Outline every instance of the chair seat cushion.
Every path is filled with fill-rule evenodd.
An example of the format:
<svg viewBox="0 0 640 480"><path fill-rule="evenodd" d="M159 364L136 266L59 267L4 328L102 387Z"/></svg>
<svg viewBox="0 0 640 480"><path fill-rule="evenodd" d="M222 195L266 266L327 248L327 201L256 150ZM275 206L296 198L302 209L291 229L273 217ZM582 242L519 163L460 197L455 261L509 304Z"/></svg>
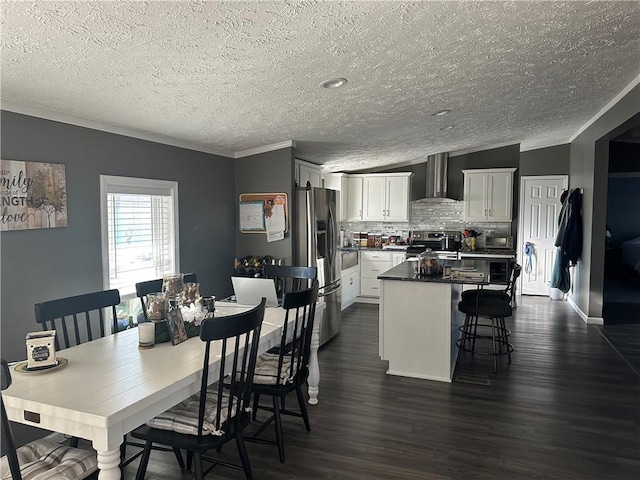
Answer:
<svg viewBox="0 0 640 480"><path fill-rule="evenodd" d="M477 297L482 298L487 298L496 299L508 302L510 302L512 297L503 291L497 290L493 290L485 289L479 290L475 290L469 290L462 292L461 299L464 300L475 300Z"/></svg>
<svg viewBox="0 0 640 480"><path fill-rule="evenodd" d="M507 302L502 300L487 298L479 298L477 299L463 300L458 303L458 310L468 315L471 315L490 318L509 317L512 315L512 306Z"/></svg>
<svg viewBox="0 0 640 480"><path fill-rule="evenodd" d="M255 384L272 385L292 383L294 381L296 372L295 365L293 373L290 371L291 363L291 357L287 356L283 357L283 363L280 375L280 382L277 381L278 375L279 354L276 354L267 352L259 356L256 365L253 382Z"/></svg>
<svg viewBox="0 0 640 480"><path fill-rule="evenodd" d="M199 393L178 404L147 422L146 425L157 429L173 431L181 434L198 435L198 421L200 394ZM212 389L207 391L207 401L205 406L205 410L203 426L203 435L211 435L222 436L225 432L221 429L216 429L217 394L217 390ZM223 397L219 424L222 426L227 420L227 414L229 398L228 394L224 392ZM236 407L234 402L231 413L231 417L235 416Z"/></svg>
<svg viewBox="0 0 640 480"><path fill-rule="evenodd" d="M23 480L77 480L85 478L97 469L97 460L95 452L66 446L47 439L41 439L30 442L16 450ZM2 457L1 464L2 480L10 480L11 476L7 457Z"/></svg>

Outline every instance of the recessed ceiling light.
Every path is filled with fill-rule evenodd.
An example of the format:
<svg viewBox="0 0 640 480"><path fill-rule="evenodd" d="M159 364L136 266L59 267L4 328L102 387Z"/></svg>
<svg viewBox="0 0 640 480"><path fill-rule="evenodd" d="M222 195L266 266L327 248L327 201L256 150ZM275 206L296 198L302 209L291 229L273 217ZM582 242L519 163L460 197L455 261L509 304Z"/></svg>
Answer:
<svg viewBox="0 0 640 480"><path fill-rule="evenodd" d="M334 78L336 79L331 79L321 83L321 87L326 88L332 89L333 88L337 88L341 87L347 83L347 79L343 78Z"/></svg>
<svg viewBox="0 0 640 480"><path fill-rule="evenodd" d="M442 131L451 129L455 127L455 125L448 125L440 128L438 129Z"/></svg>
<svg viewBox="0 0 640 480"><path fill-rule="evenodd" d="M443 116L448 114L452 111L447 109L446 109L435 112L435 113L432 114L432 116Z"/></svg>

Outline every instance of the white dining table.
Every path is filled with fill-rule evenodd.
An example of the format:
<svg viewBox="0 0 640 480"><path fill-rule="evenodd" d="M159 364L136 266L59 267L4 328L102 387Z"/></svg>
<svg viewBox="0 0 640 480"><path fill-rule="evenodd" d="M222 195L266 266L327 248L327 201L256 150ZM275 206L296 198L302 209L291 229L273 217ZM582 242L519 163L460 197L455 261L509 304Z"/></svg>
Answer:
<svg viewBox="0 0 640 480"><path fill-rule="evenodd" d="M12 371L13 384L2 393L9 420L89 440L97 453L100 480L120 480L120 448L124 435L164 411L199 391L203 357L205 344L197 336L174 346L169 343L157 344L151 349L139 349L137 329L130 329L60 351L57 355L68 360L66 365L46 371L23 373ZM281 308L266 307L258 349L261 353L279 344L286 311ZM319 322L315 321L311 348L310 371L308 382L309 404L318 404L320 374L317 353L319 344ZM210 366L210 383L217 379L220 357L219 342L213 342ZM249 308L219 301L216 305L216 317L237 313ZM323 305L318 303L316 319L320 318Z"/></svg>

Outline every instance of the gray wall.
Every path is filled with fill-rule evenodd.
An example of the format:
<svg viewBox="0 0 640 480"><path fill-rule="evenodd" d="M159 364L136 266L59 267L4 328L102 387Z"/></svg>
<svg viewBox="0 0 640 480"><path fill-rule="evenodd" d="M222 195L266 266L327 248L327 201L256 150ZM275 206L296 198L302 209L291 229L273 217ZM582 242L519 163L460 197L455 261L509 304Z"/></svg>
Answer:
<svg viewBox="0 0 640 480"><path fill-rule="evenodd" d="M34 317L34 304L41 301L99 290L103 289L100 216L99 179L101 174L149 178L179 181L180 254L181 272L192 271L198 274L202 292L219 296L230 293L229 277L233 271L235 223L234 160L217 156L3 111L1 139L3 159L57 163L65 163L68 201L68 227L62 228L1 232L1 338L2 356L9 360L17 360L26 358L24 338L26 333L37 329Z"/></svg>
<svg viewBox="0 0 640 480"><path fill-rule="evenodd" d="M289 206L289 232L285 233L284 240L267 243L265 233L242 233L236 228L235 239L236 256L241 257L252 255L262 256L269 255L275 258L284 258L286 264L291 265L293 257L292 250L291 219L295 210L294 179L295 148L286 148L278 150L245 157L236 160L235 191L234 206L237 210L239 195L246 193L287 193Z"/></svg>
<svg viewBox="0 0 640 480"><path fill-rule="evenodd" d="M570 188L583 188L583 207L582 216L583 220L584 240L582 256L576 268L572 270L573 289L571 295L573 300L582 311L590 317L602 318L602 302L607 193L609 154L609 141L638 123L638 114L640 110L640 86L636 85L632 90L577 137L570 145Z"/></svg>
<svg viewBox="0 0 640 480"><path fill-rule="evenodd" d="M524 176L549 175L569 175L570 144L565 144L545 148L521 152L520 154L519 175Z"/></svg>

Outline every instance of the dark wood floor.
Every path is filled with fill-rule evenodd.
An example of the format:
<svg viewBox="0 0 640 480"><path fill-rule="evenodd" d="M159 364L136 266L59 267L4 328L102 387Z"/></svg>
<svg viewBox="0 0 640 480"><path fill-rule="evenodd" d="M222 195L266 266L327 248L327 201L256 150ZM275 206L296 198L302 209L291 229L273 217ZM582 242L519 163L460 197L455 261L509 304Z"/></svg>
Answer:
<svg viewBox="0 0 640 480"><path fill-rule="evenodd" d="M515 348L511 365L501 358L497 374L493 374L489 360L463 356L456 371L461 375L488 380L490 385L455 382L451 384L385 375L386 363L378 358L378 306L356 304L344 312L341 333L320 351L321 373L320 404L310 408L312 431L307 434L300 419L285 418L286 464L280 465L275 447L247 443L255 479L504 479L621 480L640 478L640 379L594 326L587 326L565 302L554 302L542 297L524 297L508 325ZM153 451L147 480L192 479L190 473L180 471L172 455ZM208 478L244 479L241 472L220 468L209 474ZM221 453L235 459L235 446L231 444ZM135 477L136 463L125 470L127 480Z"/></svg>

